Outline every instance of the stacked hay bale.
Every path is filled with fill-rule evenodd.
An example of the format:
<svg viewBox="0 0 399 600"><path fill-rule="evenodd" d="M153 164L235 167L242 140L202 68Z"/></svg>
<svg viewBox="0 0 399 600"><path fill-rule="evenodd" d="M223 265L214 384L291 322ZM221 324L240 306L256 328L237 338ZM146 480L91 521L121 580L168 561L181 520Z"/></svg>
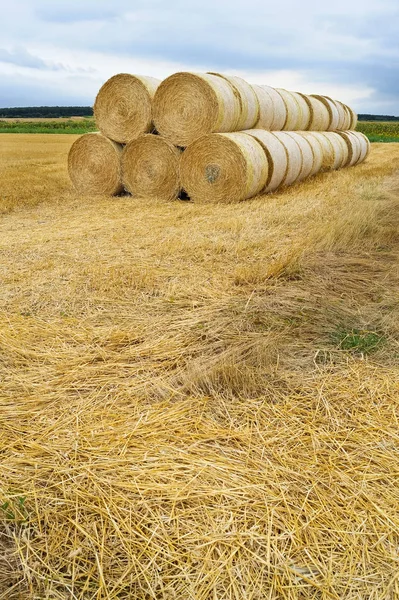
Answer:
<svg viewBox="0 0 399 600"><path fill-rule="evenodd" d="M232 202L247 199L303 180L320 172L356 165L365 159L370 147L367 138L354 130L358 118L351 108L326 96L303 94L261 85L251 85L239 77L212 73L177 73L161 82L153 78L122 74L114 76L103 85L96 98L94 113L100 133L86 135L76 141L69 154L69 173L77 191L89 194L117 194L124 190L138 197L153 197L164 200L175 200L183 188L194 201Z"/></svg>

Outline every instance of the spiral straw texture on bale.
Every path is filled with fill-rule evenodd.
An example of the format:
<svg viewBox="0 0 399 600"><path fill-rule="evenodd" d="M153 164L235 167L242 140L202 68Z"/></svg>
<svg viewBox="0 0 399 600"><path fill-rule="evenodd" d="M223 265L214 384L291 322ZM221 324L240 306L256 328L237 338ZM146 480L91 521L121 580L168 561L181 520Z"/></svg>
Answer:
<svg viewBox="0 0 399 600"><path fill-rule="evenodd" d="M98 133L89 133L82 136L76 140L69 151L68 160L68 170L70 178L76 190L80 193L87 195L117 195L123 191L121 167L122 146L115 142Z"/></svg>
<svg viewBox="0 0 399 600"><path fill-rule="evenodd" d="M154 100L154 120L158 132L175 145L185 147L200 137L213 132L225 132L234 131L241 116L241 109L240 100L236 90L229 81L217 75L188 73L183 72L174 74L163 81L156 92Z"/></svg>
<svg viewBox="0 0 399 600"><path fill-rule="evenodd" d="M150 197L168 201L178 198L180 187L180 179L179 166L181 151L159 135L146 134L124 146L122 157L122 164L123 182L127 191L135 197Z"/></svg>
<svg viewBox="0 0 399 600"><path fill-rule="evenodd" d="M117 142L125 144L143 134L153 130L152 106L155 93L160 83L156 78L127 74L123 73L111 77L101 88L96 98L94 106L94 114L97 125L103 135Z"/></svg>
<svg viewBox="0 0 399 600"><path fill-rule="evenodd" d="M260 143L254 137L242 132L237 133L217 133L204 136L189 146L182 155L181 164L181 176L182 186L194 201L211 202L237 202L252 197L264 189L268 180L269 168L267 157Z"/></svg>

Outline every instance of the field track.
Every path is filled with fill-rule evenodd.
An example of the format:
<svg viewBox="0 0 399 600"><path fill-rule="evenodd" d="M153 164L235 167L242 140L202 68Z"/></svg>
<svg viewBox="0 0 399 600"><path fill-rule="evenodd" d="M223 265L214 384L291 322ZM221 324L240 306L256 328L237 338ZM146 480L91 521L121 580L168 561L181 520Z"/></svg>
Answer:
<svg viewBox="0 0 399 600"><path fill-rule="evenodd" d="M369 159L358 167L326 174L272 195L233 205L197 205L187 202L163 203L129 198L84 198L74 194L67 177L66 156L76 136L8 134L0 144L0 524L0 599L137 599L358 600L393 600L398 597L399 497L399 144L373 144Z"/></svg>

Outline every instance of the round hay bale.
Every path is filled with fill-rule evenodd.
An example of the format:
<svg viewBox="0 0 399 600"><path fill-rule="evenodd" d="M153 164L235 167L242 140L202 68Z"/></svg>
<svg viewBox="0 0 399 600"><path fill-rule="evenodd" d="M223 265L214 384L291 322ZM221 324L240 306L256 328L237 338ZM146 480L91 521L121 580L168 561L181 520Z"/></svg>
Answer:
<svg viewBox="0 0 399 600"><path fill-rule="evenodd" d="M302 132L298 132L298 134L308 141L312 149L313 155L313 165L311 170L309 174L309 177L314 175L320 172L322 168L323 156L323 148L320 142L316 136L314 136L312 131L304 131Z"/></svg>
<svg viewBox="0 0 399 600"><path fill-rule="evenodd" d="M355 113L351 107L347 106L351 116L351 120L349 129L351 130L355 130L357 125L358 120L358 116L357 113Z"/></svg>
<svg viewBox="0 0 399 600"><path fill-rule="evenodd" d="M334 131L337 129L339 122L339 113L338 108L334 101L330 98L326 96L318 95L315 94L310 97L321 103L327 112L328 116L328 123L326 127L323 127L317 130L322 131ZM326 118L325 113L326 112L322 111L322 120L321 124L324 125L326 124ZM310 128L316 130L315 127Z"/></svg>
<svg viewBox="0 0 399 600"><path fill-rule="evenodd" d="M273 132L277 138L284 146L287 152L288 166L285 176L280 185L288 186L295 182L298 178L302 170L302 166L303 158L300 146L297 141L286 132Z"/></svg>
<svg viewBox="0 0 399 600"><path fill-rule="evenodd" d="M104 83L97 95L94 106L94 115L96 123L102 134L119 143L126 143L153 129L152 114L152 104L155 93L160 81L151 77L133 75L123 73L114 76Z"/></svg>
<svg viewBox="0 0 399 600"><path fill-rule="evenodd" d="M326 132L326 135L335 148L336 158L335 168L339 169L344 167L347 165L349 157L348 149L347 145L342 137L339 132Z"/></svg>
<svg viewBox="0 0 399 600"><path fill-rule="evenodd" d="M265 188L268 177L268 160L261 144L248 134L241 132L237 133L218 133L204 136L193 143L183 153L180 166L182 186L193 201L204 202L221 202L225 203L236 202L253 197Z"/></svg>
<svg viewBox="0 0 399 600"><path fill-rule="evenodd" d="M359 158L358 163L362 162L366 159L369 154L371 147L370 141L369 140L364 134L360 132L355 131L351 133L354 133L359 140L362 148L360 157Z"/></svg>
<svg viewBox="0 0 399 600"><path fill-rule="evenodd" d="M298 92L291 92L296 99L299 106L300 111L298 120L297 125L297 130L301 131L310 129L311 115L311 111L308 100L306 95Z"/></svg>
<svg viewBox="0 0 399 600"><path fill-rule="evenodd" d="M280 94L285 104L287 116L283 128L284 131L291 131L299 129L298 125L301 123L302 119L301 110L297 99L294 94L288 91L283 89L277 88L278 93Z"/></svg>
<svg viewBox="0 0 399 600"><path fill-rule="evenodd" d="M181 72L173 75L164 80L158 88L155 95L153 106L154 120L157 131L164 137L176 146L186 147L197 139L212 132L228 132L234 130L241 117L241 110L240 101L236 89L232 87L231 83L222 77L210 74L200 74Z"/></svg>
<svg viewBox="0 0 399 600"><path fill-rule="evenodd" d="M258 96L260 107L260 119L256 127L261 127L261 123L262 119L267 119L266 115L269 104L267 103L263 106L262 100L265 96L265 92L272 103L273 109L273 117L270 129L272 131L281 131L287 118L287 112L285 103L282 97L275 88L264 85L253 86ZM259 87L263 91L259 92ZM270 128L264 127L266 129Z"/></svg>
<svg viewBox="0 0 399 600"><path fill-rule="evenodd" d="M345 166L352 166L356 164L359 160L361 156L362 152L362 145L358 137L355 132L349 130L347 131L340 131L339 134L344 140L347 145L348 151L348 158L347 162Z"/></svg>
<svg viewBox="0 0 399 600"><path fill-rule="evenodd" d="M314 158L313 149L311 145L307 139L297 132L286 132L291 138L295 140L298 145L300 149L302 160L302 165L296 181L301 181L305 179L311 175L313 169L314 163Z"/></svg>
<svg viewBox="0 0 399 600"><path fill-rule="evenodd" d="M329 111L327 107L321 99L322 98L312 95L307 97L311 107L310 111L311 113L311 117L309 126L309 130L314 131L327 131L330 126L331 117Z"/></svg>
<svg viewBox="0 0 399 600"><path fill-rule="evenodd" d="M265 186L261 191L261 193L266 193L274 191L280 186L286 177L288 166L288 155L284 145L272 132L259 129L255 129L251 130L247 130L243 132L255 138L262 146L266 155L268 162L268 177Z"/></svg>
<svg viewBox="0 0 399 600"><path fill-rule="evenodd" d="M82 136L76 140L69 151L68 160L68 168L69 176L75 188L80 194L89 195L117 195L123 191L121 172L121 164L122 146L116 143L99 133L89 133Z"/></svg>
<svg viewBox="0 0 399 600"><path fill-rule="evenodd" d="M328 134L325 132L312 132L314 137L318 140L321 145L322 149L322 160L321 171L327 171L335 169L337 164L341 164L342 158L341 154L342 150L338 144L331 141Z"/></svg>
<svg viewBox="0 0 399 600"><path fill-rule="evenodd" d="M270 131L274 129L274 125L276 108L273 101L272 97L269 93L266 86L257 85L253 84L252 88L257 97L259 108L259 116L258 120L255 125L254 129L262 129ZM283 104L284 112L286 107ZM280 98L281 102L282 102L281 96ZM285 115L284 120L285 122Z"/></svg>
<svg viewBox="0 0 399 600"><path fill-rule="evenodd" d="M338 114L336 130L339 131L344 130L346 118L346 114L343 105L340 101L336 100L332 100L333 103L336 108Z"/></svg>
<svg viewBox="0 0 399 600"><path fill-rule="evenodd" d="M122 157L122 177L125 188L135 197L150 197L168 201L176 199L180 191L180 183L179 164L181 151L159 135L146 134L124 146Z"/></svg>
<svg viewBox="0 0 399 600"><path fill-rule="evenodd" d="M335 102L338 108L340 116L339 124L337 128L337 129L341 131L345 131L349 130L351 122L352 117L347 106L341 102L337 100Z"/></svg>
<svg viewBox="0 0 399 600"><path fill-rule="evenodd" d="M252 86L240 77L223 75L218 73L209 73L222 78L229 82L233 89L239 101L240 107L240 116L234 128L238 131L240 130L253 128L259 120L260 107L257 96Z"/></svg>

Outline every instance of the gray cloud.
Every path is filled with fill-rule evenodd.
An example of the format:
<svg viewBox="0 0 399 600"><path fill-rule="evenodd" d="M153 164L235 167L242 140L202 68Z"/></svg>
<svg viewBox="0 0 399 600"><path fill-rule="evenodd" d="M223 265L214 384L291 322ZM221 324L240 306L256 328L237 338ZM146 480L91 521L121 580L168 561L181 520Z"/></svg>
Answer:
<svg viewBox="0 0 399 600"><path fill-rule="evenodd" d="M17 66L35 69L46 70L60 70L64 69L64 66L59 64L51 63L45 61L39 57L35 56L22 47L17 47L10 51L0 47L0 62L8 63Z"/></svg>
<svg viewBox="0 0 399 600"><path fill-rule="evenodd" d="M338 0L325 6L316 0L304 0L299 4L294 0L281 0L272 6L262 0L236 0L233 7L229 0L170 0L167 4L162 0L120 0L112 4L109 0L74 0L54 2L49 0L21 0L25 10L16 11L11 5L11 14L4 17L3 31L7 48L19 46L19 51L0 50L0 59L8 63L38 69L70 69L62 65L54 65L20 48L23 39L27 49L39 44L55 49L54 61L58 49L71 49L78 56L86 57L88 51L100 54L117 64L117 60L130 59L134 73L136 61L181 63L188 69L200 69L228 71L241 70L247 73L265 71L296 71L316 84L375 89L369 100L359 100L359 107L370 112L381 110L399 114L398 86L399 78L399 11L396 0L385 0L378 4L369 0ZM75 60L74 72L91 72L89 64L77 65Z"/></svg>

